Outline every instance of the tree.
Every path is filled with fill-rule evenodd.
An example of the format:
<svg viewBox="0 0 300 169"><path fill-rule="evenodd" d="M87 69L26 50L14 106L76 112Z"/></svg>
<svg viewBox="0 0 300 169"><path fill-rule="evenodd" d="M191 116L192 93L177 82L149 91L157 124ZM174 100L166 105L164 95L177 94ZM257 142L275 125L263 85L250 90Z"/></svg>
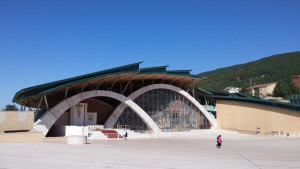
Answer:
<svg viewBox="0 0 300 169"><path fill-rule="evenodd" d="M1 110L5 111L18 111L18 109L15 104L7 104L4 109Z"/></svg>
<svg viewBox="0 0 300 169"><path fill-rule="evenodd" d="M300 91L299 87L295 86L293 83L287 84L282 82L278 82L275 88L274 87L273 96L278 97L288 98L289 96L290 95L295 94L299 94L300 92Z"/></svg>
<svg viewBox="0 0 300 169"><path fill-rule="evenodd" d="M239 93L249 95L250 94L246 87L242 87L240 91L239 92Z"/></svg>
<svg viewBox="0 0 300 169"><path fill-rule="evenodd" d="M297 86L293 83L292 82L289 86L290 94L300 94L300 87Z"/></svg>
<svg viewBox="0 0 300 169"><path fill-rule="evenodd" d="M280 80L276 85L273 92L273 96L276 97L283 97L287 95L287 88L285 84L283 84Z"/></svg>

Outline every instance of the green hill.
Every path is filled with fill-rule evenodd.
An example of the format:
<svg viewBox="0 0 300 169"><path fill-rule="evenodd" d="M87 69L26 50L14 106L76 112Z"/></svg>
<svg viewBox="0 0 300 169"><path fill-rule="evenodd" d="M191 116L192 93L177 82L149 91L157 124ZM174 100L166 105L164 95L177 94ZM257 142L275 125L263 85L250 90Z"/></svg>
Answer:
<svg viewBox="0 0 300 169"><path fill-rule="evenodd" d="M276 82L280 81L284 83L291 83L291 76L300 74L300 52L293 52L291 53L287 53L270 56L259 60L243 64L236 65L228 67L217 69L213 71L205 72L201 73L197 75L201 79L197 86L206 89L223 89L229 86L232 86L246 88L250 86L250 80L252 83L252 85L265 83Z"/></svg>

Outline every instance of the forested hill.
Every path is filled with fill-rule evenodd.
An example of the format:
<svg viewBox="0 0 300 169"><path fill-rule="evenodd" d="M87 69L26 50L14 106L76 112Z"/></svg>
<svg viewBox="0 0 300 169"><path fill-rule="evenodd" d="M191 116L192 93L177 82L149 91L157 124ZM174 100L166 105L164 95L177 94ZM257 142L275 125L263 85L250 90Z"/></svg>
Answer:
<svg viewBox="0 0 300 169"><path fill-rule="evenodd" d="M291 83L291 76L300 75L300 52L294 52L290 53L287 53L275 55L251 62L218 69L214 70L215 71L204 72L197 75L201 79L197 86L206 89L223 89L229 86L239 87L246 88L250 86L250 80L252 83L252 85L279 81L285 83Z"/></svg>

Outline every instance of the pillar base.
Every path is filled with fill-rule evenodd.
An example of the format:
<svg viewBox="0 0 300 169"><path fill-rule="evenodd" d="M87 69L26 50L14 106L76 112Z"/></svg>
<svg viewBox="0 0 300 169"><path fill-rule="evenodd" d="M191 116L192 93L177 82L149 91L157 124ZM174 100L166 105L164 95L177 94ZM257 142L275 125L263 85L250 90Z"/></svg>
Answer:
<svg viewBox="0 0 300 169"><path fill-rule="evenodd" d="M87 136L72 135L70 136L68 136L67 143L68 144L87 144Z"/></svg>

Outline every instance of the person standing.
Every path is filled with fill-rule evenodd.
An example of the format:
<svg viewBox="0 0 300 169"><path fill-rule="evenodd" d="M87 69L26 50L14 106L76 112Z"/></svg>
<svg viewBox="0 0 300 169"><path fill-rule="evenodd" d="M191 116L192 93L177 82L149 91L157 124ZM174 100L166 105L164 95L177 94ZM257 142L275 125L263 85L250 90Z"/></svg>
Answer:
<svg viewBox="0 0 300 169"><path fill-rule="evenodd" d="M124 138L125 139L127 139L128 135L127 131L125 131Z"/></svg>

